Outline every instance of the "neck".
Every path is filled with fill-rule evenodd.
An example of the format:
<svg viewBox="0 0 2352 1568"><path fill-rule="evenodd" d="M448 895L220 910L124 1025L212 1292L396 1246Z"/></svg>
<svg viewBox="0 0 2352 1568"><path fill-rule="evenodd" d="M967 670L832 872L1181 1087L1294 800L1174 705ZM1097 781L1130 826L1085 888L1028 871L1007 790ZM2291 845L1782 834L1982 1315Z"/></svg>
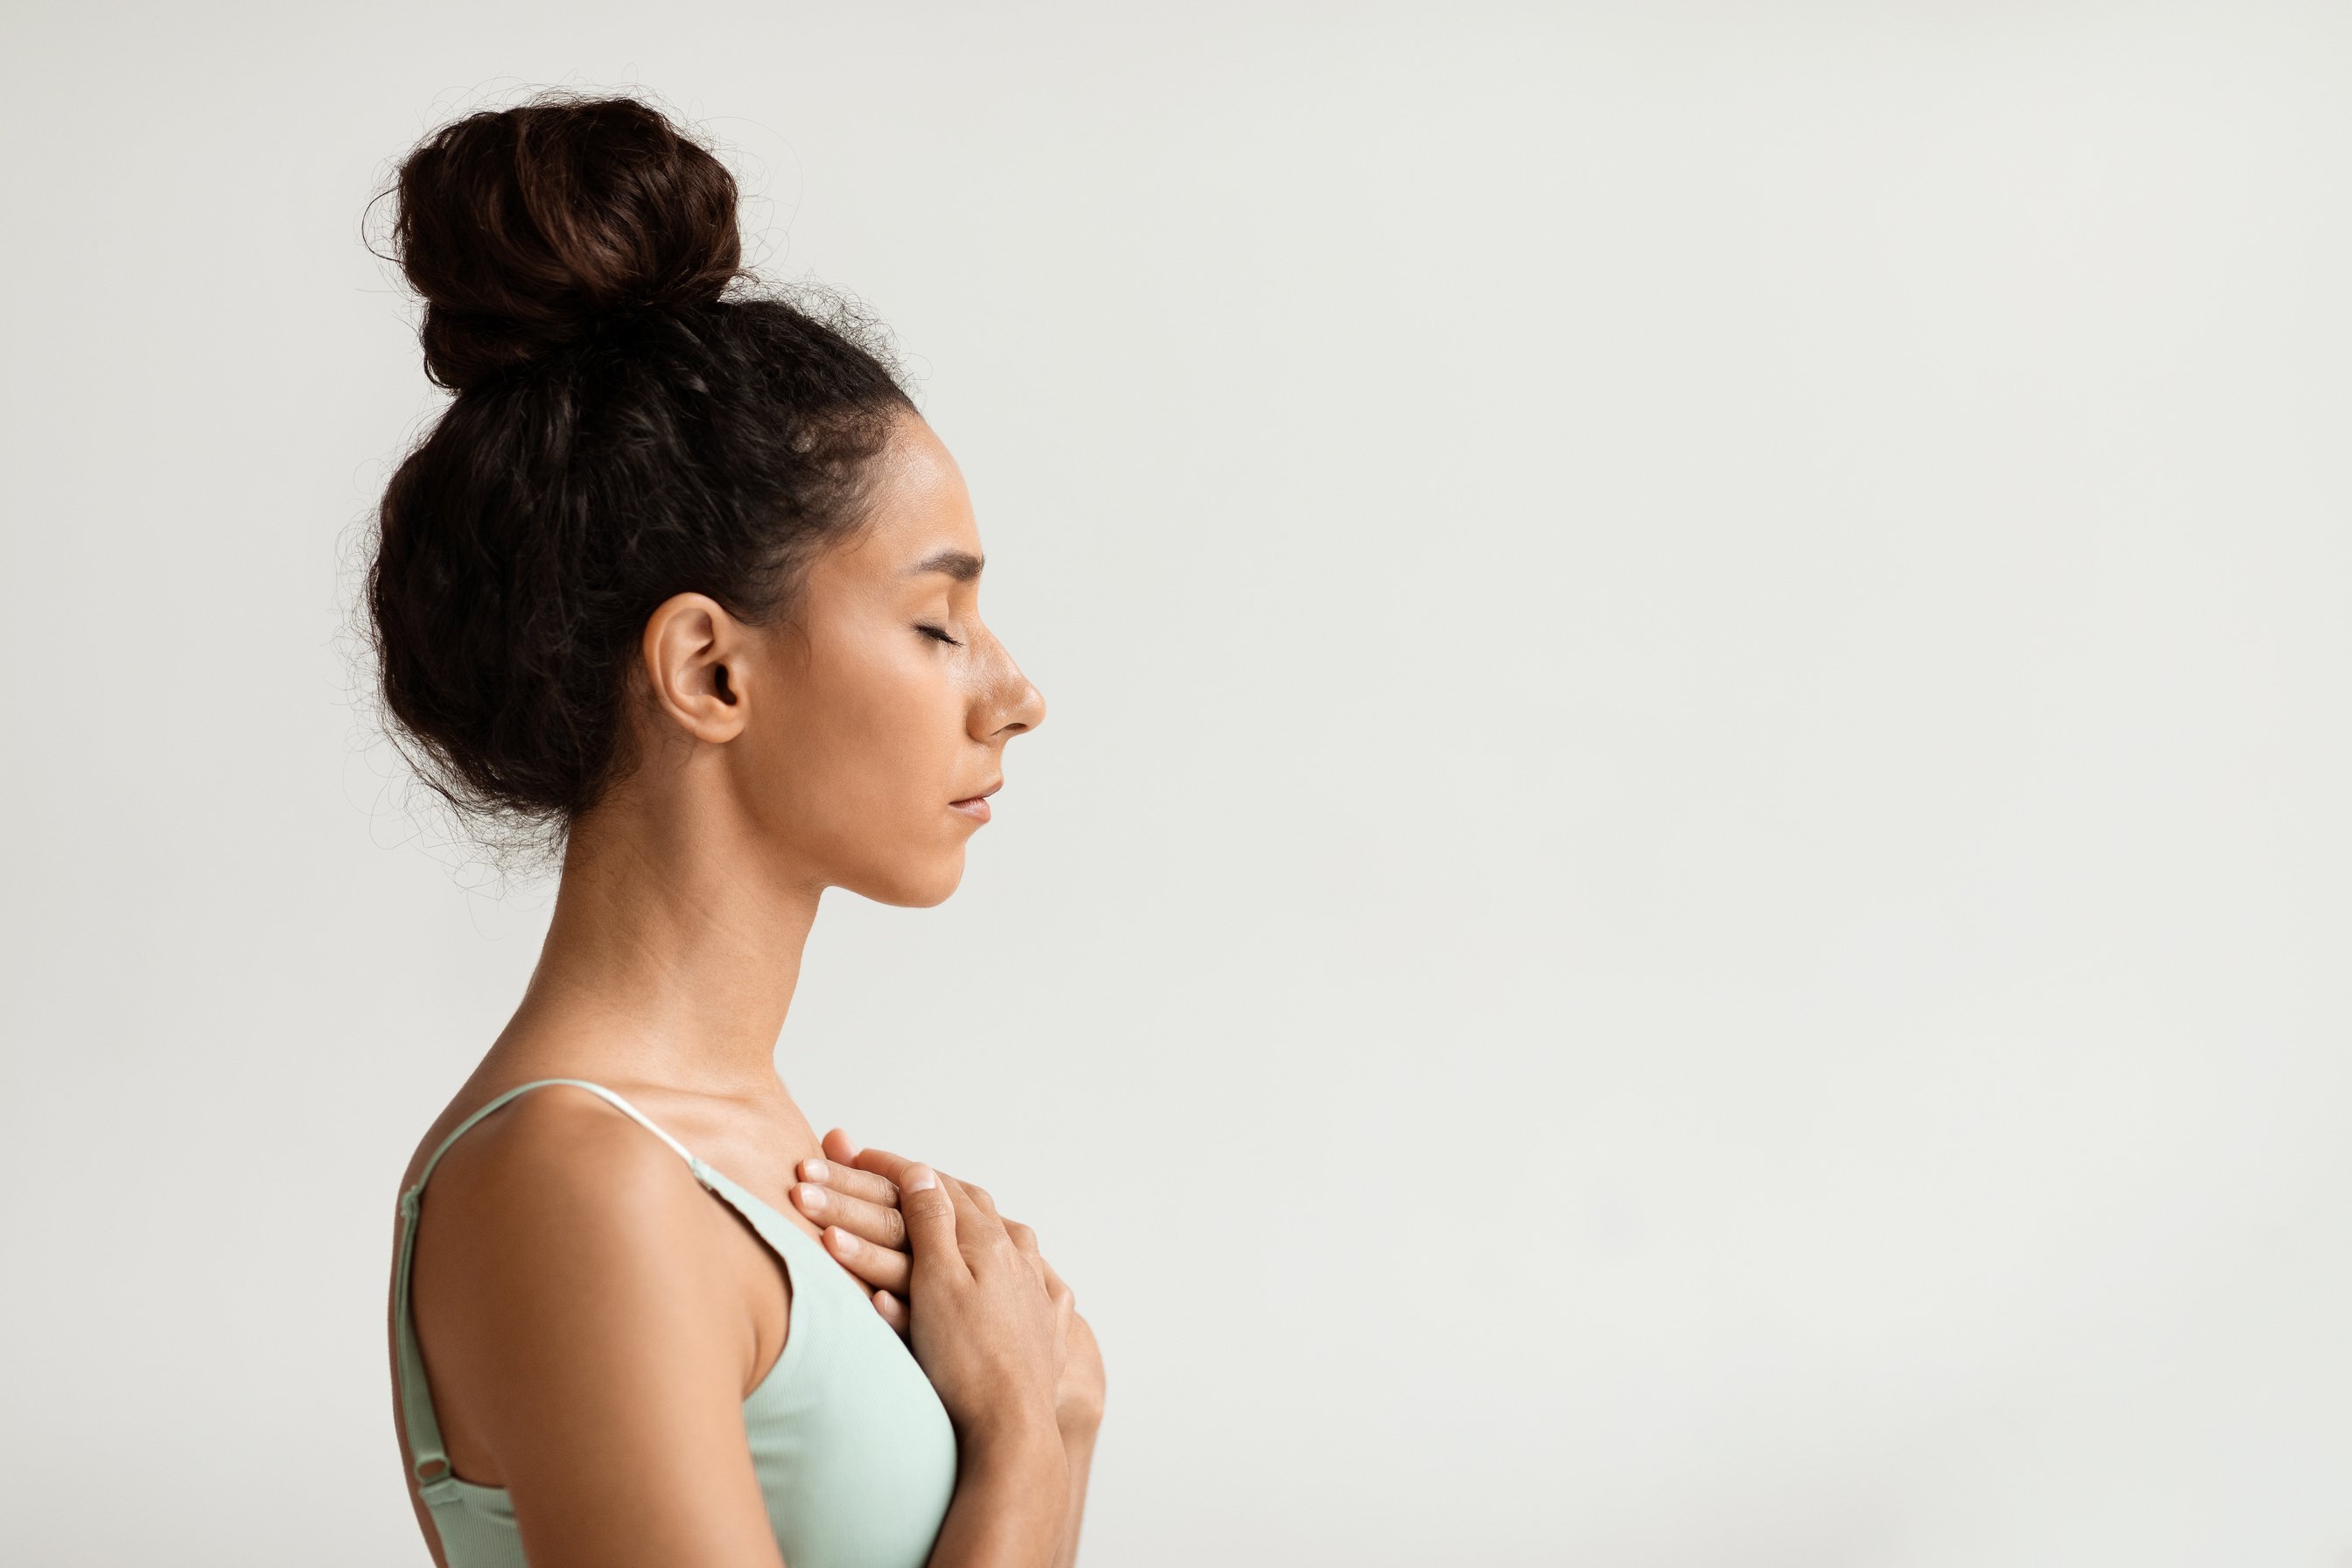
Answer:
<svg viewBox="0 0 2352 1568"><path fill-rule="evenodd" d="M537 1072L559 1058L579 1076L604 1074L701 1093L755 1098L780 1092L773 1057L824 888L782 875L731 814L693 809L678 800L649 800L625 788L572 827L551 927L524 999L491 1054L509 1066Z"/></svg>

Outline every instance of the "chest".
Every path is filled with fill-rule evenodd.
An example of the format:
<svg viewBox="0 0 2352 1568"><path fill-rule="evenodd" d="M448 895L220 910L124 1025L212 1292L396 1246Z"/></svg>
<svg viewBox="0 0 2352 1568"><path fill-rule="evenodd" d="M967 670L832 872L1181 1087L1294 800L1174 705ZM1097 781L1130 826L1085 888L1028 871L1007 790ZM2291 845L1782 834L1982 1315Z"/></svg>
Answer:
<svg viewBox="0 0 2352 1568"><path fill-rule="evenodd" d="M822 1229L803 1217L789 1199L802 1163L822 1155L820 1136L796 1103L786 1098L747 1103L667 1092L652 1086L640 1086L630 1097L693 1152L809 1237L820 1237Z"/></svg>

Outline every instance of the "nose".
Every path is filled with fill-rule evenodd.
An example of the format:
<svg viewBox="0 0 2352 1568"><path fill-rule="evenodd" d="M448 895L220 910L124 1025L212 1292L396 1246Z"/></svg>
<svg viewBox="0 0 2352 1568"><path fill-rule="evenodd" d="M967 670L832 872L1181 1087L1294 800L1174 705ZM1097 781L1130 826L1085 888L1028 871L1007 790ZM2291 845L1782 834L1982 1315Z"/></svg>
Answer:
<svg viewBox="0 0 2352 1568"><path fill-rule="evenodd" d="M1045 705L1041 692L1024 677L1016 675L1023 694L1013 726L1020 731L1033 730L1043 723L1045 714Z"/></svg>
<svg viewBox="0 0 2352 1568"><path fill-rule="evenodd" d="M1044 721L1046 708L1041 692L1030 682L1001 643L994 643L994 666L989 684L987 700L974 705L975 740L1010 739L1011 735L1035 729Z"/></svg>

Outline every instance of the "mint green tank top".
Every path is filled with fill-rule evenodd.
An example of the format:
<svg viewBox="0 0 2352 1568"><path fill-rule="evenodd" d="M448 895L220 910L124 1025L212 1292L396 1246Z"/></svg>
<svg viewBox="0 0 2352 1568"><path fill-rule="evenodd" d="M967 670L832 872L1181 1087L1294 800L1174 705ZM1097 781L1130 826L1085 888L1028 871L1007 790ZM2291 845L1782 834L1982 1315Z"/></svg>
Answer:
<svg viewBox="0 0 2352 1568"><path fill-rule="evenodd" d="M792 1292L786 1342L776 1363L742 1404L751 1452L772 1530L787 1568L920 1568L928 1557L954 1491L958 1449L949 1419L929 1382L899 1337L876 1312L865 1287L792 1221L700 1160L616 1093L583 1079L554 1079L523 1084L500 1094L471 1114L433 1152L415 1184L400 1195L401 1229L394 1282L397 1379L410 1464L450 1568L523 1568L527 1561L506 1489L467 1482L454 1474L444 1449L409 1306L409 1278L422 1193L437 1162L457 1138L512 1098L550 1084L568 1084L594 1093L646 1127L684 1158L699 1184L740 1212L784 1264Z"/></svg>

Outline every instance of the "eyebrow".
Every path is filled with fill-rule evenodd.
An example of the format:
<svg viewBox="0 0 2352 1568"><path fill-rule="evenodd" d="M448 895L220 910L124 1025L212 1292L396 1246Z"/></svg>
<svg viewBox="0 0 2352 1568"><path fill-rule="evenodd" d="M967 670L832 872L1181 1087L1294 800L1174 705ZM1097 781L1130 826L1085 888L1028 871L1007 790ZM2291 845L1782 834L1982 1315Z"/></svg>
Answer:
<svg viewBox="0 0 2352 1568"><path fill-rule="evenodd" d="M936 552L907 571L906 575L911 576L931 572L944 573L958 582L973 582L980 576L984 567L984 559L956 548L949 547Z"/></svg>

